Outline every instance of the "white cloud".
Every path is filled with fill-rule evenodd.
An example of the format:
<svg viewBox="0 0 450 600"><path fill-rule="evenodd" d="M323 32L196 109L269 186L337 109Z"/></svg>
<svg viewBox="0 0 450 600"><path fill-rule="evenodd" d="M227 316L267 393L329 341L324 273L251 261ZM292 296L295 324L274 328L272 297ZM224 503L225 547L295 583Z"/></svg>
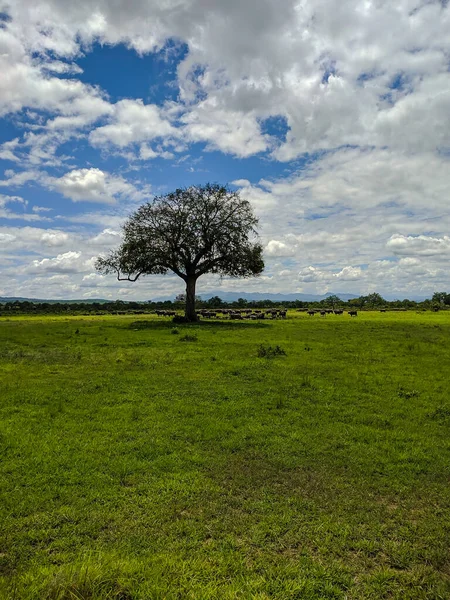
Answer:
<svg viewBox="0 0 450 600"><path fill-rule="evenodd" d="M19 138L14 139L6 142L0 145L0 160L6 160L14 162L19 162L20 158L13 152L19 144Z"/></svg>
<svg viewBox="0 0 450 600"><path fill-rule="evenodd" d="M93 284L97 284L104 281L105 280L105 276L95 273L90 273L90 274L83 276L82 282L87 282L92 285Z"/></svg>
<svg viewBox="0 0 450 600"><path fill-rule="evenodd" d="M146 144L142 144L140 148L139 155L142 160L147 160L156 158L159 154L156 152L150 147Z"/></svg>
<svg viewBox="0 0 450 600"><path fill-rule="evenodd" d="M239 111L225 110L218 107L213 103L204 101L187 113L180 119L186 126L184 130L190 141L195 142L206 142L210 150L216 150L242 157L250 156L266 150L269 146L269 138L261 134L259 124L255 115Z"/></svg>
<svg viewBox="0 0 450 600"><path fill-rule="evenodd" d="M0 245L6 245L16 240L16 236L12 234L6 233L0 231Z"/></svg>
<svg viewBox="0 0 450 600"><path fill-rule="evenodd" d="M108 228L106 228L100 233L89 240L89 243L95 245L107 246L111 245L112 246L116 246L120 243L121 239L121 232Z"/></svg>
<svg viewBox="0 0 450 600"><path fill-rule="evenodd" d="M332 276L343 281L352 281L361 279L362 275L362 271L360 267L347 266L337 273L334 273Z"/></svg>
<svg viewBox="0 0 450 600"><path fill-rule="evenodd" d="M32 207L32 211L39 214L40 213L42 213L51 212L53 209L46 207L38 206L36 205Z"/></svg>
<svg viewBox="0 0 450 600"><path fill-rule="evenodd" d="M326 280L327 281L331 280L332 274L321 270L316 268L312 266L308 266L300 271L298 274L298 277L301 282L308 283Z"/></svg>
<svg viewBox="0 0 450 600"><path fill-rule="evenodd" d="M104 111L108 111L106 103L102 103L101 95L97 89L74 79L63 79L49 75L48 70L58 70L61 63L56 60L55 69L51 69L52 63L45 61L41 62L31 57L31 52L38 52L38 48L31 46L29 40L24 39L19 22L14 21L0 29L0 70L2 74L0 81L0 115L19 111L24 107L54 111L60 114L75 114L77 105L82 105L86 107L91 102L102 104Z"/></svg>
<svg viewBox="0 0 450 600"><path fill-rule="evenodd" d="M67 246L80 244L80 238L75 234L56 229L46 229L38 227L27 226L23 227L5 227L0 226L0 239L8 240L7 249L12 252L23 251L31 251L39 254L43 253L46 254L49 248L65 245ZM33 216L39 218L38 214Z"/></svg>
<svg viewBox="0 0 450 600"><path fill-rule="evenodd" d="M28 202L19 196L13 196L0 194L0 218L5 219L12 220L35 221L49 221L50 219L33 212L27 212L27 208ZM12 204L19 204L22 208L21 212L11 210L9 206Z"/></svg>
<svg viewBox="0 0 450 600"><path fill-rule="evenodd" d="M0 194L0 207L2 208L11 203L18 203L24 205L28 204L27 203L22 197L18 196L13 196Z"/></svg>
<svg viewBox="0 0 450 600"><path fill-rule="evenodd" d="M394 4L369 2L362 7L356 0L306 0L299 5L296 1L260 0L256 10L254 0L229 3L213 0L206 11L202 0L182 0L174 11L173 4L136 1L122 6L100 0L93 9L91 0L81 0L74 5L56 0L43 0L36 5L26 0L8 6L12 19L0 32L2 83L0 101L3 112L20 110L24 106L56 112L52 127L81 127L105 115L111 122L92 131L91 142L100 145L110 143L121 147L159 137L185 136L192 141L204 141L211 147L243 157L269 149L273 143L260 127L268 117L283 117L290 129L274 153L279 160L289 160L304 152L338 147L347 144L385 146L403 150L430 151L450 145L449 109L450 105L448 64L450 19L448 3L401 0ZM112 107L97 89L74 79L56 77L52 74L78 74L72 59L95 41L106 44L123 43L143 54L162 48L168 39L186 43L188 50L177 70L181 98L171 109L185 123L178 135L159 108L135 99L122 100Z"/></svg>
<svg viewBox="0 0 450 600"><path fill-rule="evenodd" d="M113 111L109 123L96 129L91 132L89 138L91 143L95 146L101 146L111 144L123 148L131 144L152 140L158 138L172 136L178 136L177 131L163 115L161 109L154 105L146 105L140 100L125 99L118 102L113 107Z"/></svg>
<svg viewBox="0 0 450 600"><path fill-rule="evenodd" d="M424 235L414 236L394 235L387 242L386 247L396 255L413 256L429 256L444 255L448 256L450 253L450 237L446 236L439 238Z"/></svg>
<svg viewBox="0 0 450 600"><path fill-rule="evenodd" d="M83 270L87 270L89 267L82 258L82 252L69 251L52 258L45 258L41 260L34 260L27 269L27 273L78 273Z"/></svg>
<svg viewBox="0 0 450 600"><path fill-rule="evenodd" d="M77 64L73 63L69 63L57 60L52 61L47 63L42 64L42 69L51 72L59 74L71 74L75 75L83 73L83 69L80 68Z"/></svg>
<svg viewBox="0 0 450 600"><path fill-rule="evenodd" d="M298 275L300 281L303 282L308 283L320 281L325 281L330 283L335 280L348 281L356 281L362 279L364 275L362 270L360 267L346 266L338 272L336 272L329 270L323 270L310 266L301 270Z"/></svg>
<svg viewBox="0 0 450 600"><path fill-rule="evenodd" d="M59 179L49 179L50 186L55 188L66 197L76 202L83 201L102 203L113 203L119 198L127 198L135 200L143 197L141 193L130 183L121 177L111 175L97 168L83 169L76 169L67 173Z"/></svg>
<svg viewBox="0 0 450 600"><path fill-rule="evenodd" d="M12 170L6 170L5 173L6 179L0 181L0 187L17 187L21 186L30 181L37 180L40 178L40 173L34 170L28 170L20 172L16 172Z"/></svg>
<svg viewBox="0 0 450 600"><path fill-rule="evenodd" d="M281 257L292 256L294 253L294 248L281 241L275 240L270 240L267 245L265 249L265 253L269 256L274 257Z"/></svg>
<svg viewBox="0 0 450 600"><path fill-rule="evenodd" d="M67 233L59 231L53 232L49 231L42 234L40 239L43 244L50 247L55 247L64 245L69 241L69 236Z"/></svg>

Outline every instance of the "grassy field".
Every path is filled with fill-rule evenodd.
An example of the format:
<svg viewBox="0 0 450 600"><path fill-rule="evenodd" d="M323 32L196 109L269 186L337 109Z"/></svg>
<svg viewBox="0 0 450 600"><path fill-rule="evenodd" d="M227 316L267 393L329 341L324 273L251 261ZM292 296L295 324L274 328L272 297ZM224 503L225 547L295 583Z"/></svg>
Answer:
<svg viewBox="0 0 450 600"><path fill-rule="evenodd" d="M174 328L168 320L155 317L27 318L0 319L0 409L1 502L0 597L9 599L114 599L119 600L226 599L450 599L450 313L361 313L355 320L345 316L312 317L291 311L284 322L215 322ZM272 355L268 347L280 346L286 355Z"/></svg>

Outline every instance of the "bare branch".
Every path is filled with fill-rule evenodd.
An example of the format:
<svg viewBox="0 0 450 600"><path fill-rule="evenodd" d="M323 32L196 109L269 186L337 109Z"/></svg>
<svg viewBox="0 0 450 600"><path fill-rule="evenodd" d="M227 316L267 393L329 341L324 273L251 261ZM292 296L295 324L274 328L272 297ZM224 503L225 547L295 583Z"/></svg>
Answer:
<svg viewBox="0 0 450 600"><path fill-rule="evenodd" d="M120 276L120 272L118 272L117 275L117 280L120 281L126 281L135 282L139 278L142 273L143 272L139 272L135 277L130 277L130 275L129 275L126 277L122 277Z"/></svg>

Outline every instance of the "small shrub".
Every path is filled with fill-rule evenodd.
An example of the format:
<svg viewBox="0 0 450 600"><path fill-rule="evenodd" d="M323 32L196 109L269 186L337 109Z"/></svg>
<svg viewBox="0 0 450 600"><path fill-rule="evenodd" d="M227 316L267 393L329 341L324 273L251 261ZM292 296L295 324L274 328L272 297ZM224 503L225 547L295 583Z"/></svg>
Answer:
<svg viewBox="0 0 450 600"><path fill-rule="evenodd" d="M179 333L179 330L176 328L172 328L171 330L171 334L176 335L180 334Z"/></svg>
<svg viewBox="0 0 450 600"><path fill-rule="evenodd" d="M414 398L419 396L419 391L417 390L405 390L404 388L400 387L398 391L398 397L406 399Z"/></svg>
<svg viewBox="0 0 450 600"><path fill-rule="evenodd" d="M428 415L430 419L441 421L446 421L450 420L450 406L442 406L440 407L439 407L434 411Z"/></svg>
<svg viewBox="0 0 450 600"><path fill-rule="evenodd" d="M257 351L257 356L261 358L274 358L278 356L286 356L286 352L278 345L274 347L270 346L265 346L261 344Z"/></svg>
<svg viewBox="0 0 450 600"><path fill-rule="evenodd" d="M180 342L193 342L197 341L198 337L194 334L186 334L180 338L179 339Z"/></svg>

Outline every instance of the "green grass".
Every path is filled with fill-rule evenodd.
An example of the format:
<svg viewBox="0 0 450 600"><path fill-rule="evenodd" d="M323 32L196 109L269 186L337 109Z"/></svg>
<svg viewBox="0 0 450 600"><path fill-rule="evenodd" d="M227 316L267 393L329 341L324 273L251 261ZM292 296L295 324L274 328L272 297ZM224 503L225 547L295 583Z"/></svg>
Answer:
<svg viewBox="0 0 450 600"><path fill-rule="evenodd" d="M345 316L310 317L292 311L286 322L218 322L176 326L157 317L27 318L0 319L0 507L0 596L8 599L114 599L119 600L178 599L349 599L446 599L450 597L450 400L449 395L450 315L445 313L364 313L353 319Z"/></svg>

